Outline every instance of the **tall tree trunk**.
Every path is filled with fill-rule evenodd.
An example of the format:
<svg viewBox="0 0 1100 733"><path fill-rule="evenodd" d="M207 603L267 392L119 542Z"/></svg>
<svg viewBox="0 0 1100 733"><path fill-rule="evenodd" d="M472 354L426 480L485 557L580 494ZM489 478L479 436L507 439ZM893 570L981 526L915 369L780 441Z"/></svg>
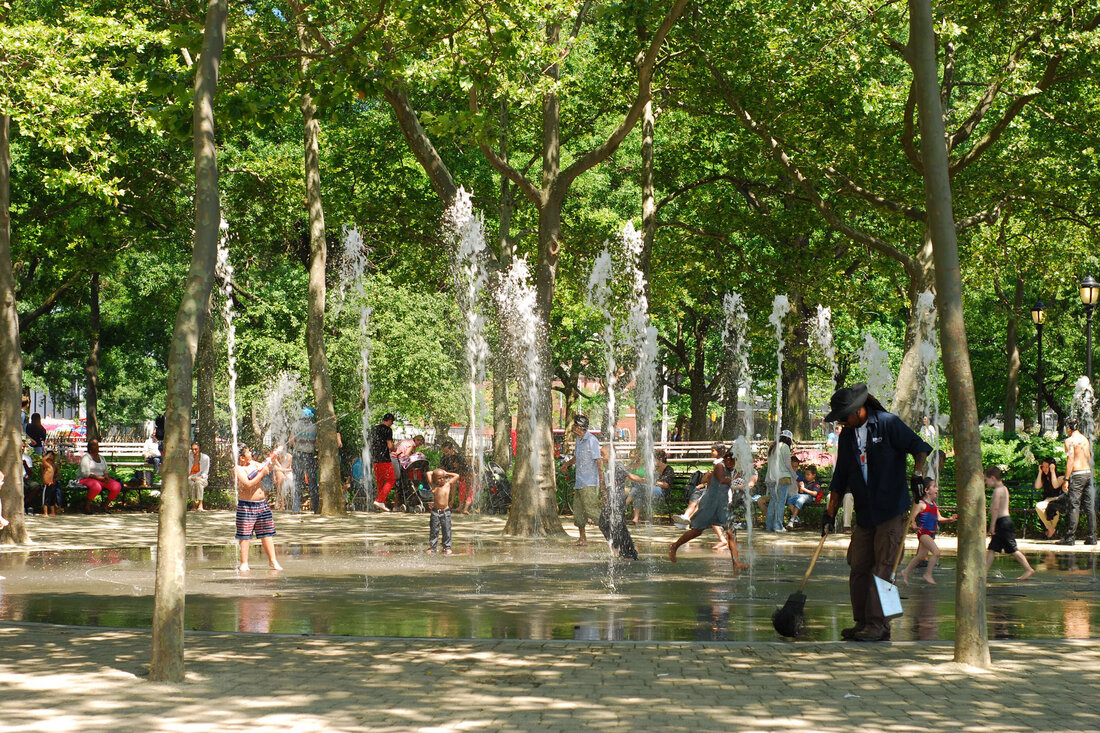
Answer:
<svg viewBox="0 0 1100 733"><path fill-rule="evenodd" d="M506 470L512 465L511 431L512 427L512 417L508 394L508 389L513 371L510 366L508 355L501 350L493 359L493 461ZM503 273L512 265L514 246L511 235L511 227L515 204L516 186L505 176L501 174L498 244L498 268ZM501 158L507 163L509 154L508 143L509 117L507 104L501 100Z"/></svg>
<svg viewBox="0 0 1100 733"><path fill-rule="evenodd" d="M730 378L725 381L722 397L723 414L721 423L722 429L719 439L730 444L737 437L740 431L739 426L740 422L738 393L739 385L735 379Z"/></svg>
<svg viewBox="0 0 1100 733"><path fill-rule="evenodd" d="M315 116L316 108L308 91L301 94L301 105L304 127L304 169L310 236L309 292L306 339L310 370L310 377L317 419L317 447L321 504L322 513L327 516L346 514L345 498L340 470L335 413L324 336L324 322L326 291L325 279L327 252L319 167L319 123ZM297 27L299 48L302 53L300 68L303 82L308 72L310 47L308 31L300 20Z"/></svg>
<svg viewBox="0 0 1100 733"><path fill-rule="evenodd" d="M517 462L514 473L516 489L504 532L509 535L563 535L564 531L557 511L555 467L553 458L550 377L553 373L548 337L540 338L540 364L543 374L538 399L532 403L521 386L517 424ZM560 173L560 105L556 92L549 92L543 96L543 131L542 204L539 208L538 243L536 274L536 306L540 329L547 337L561 243L561 212L565 195L556 188ZM560 39L560 25L555 23L547 28L547 37L552 46ZM540 457L538 475L533 475L530 457L533 450ZM554 63L546 72L551 79L558 80L560 68ZM535 433L531 434L531 414L533 410Z"/></svg>
<svg viewBox="0 0 1100 733"><path fill-rule="evenodd" d="M926 204L934 254L942 353L951 406L957 470L958 509L960 517L956 601L955 661L985 668L990 666L985 607L985 495L978 416L964 320L962 291L943 116L938 83L935 35L930 0L909 0L910 19L909 60L916 81Z"/></svg>
<svg viewBox="0 0 1100 733"><path fill-rule="evenodd" d="M210 457L210 476L216 476L216 464L218 459L216 447L217 426L215 394L215 380L218 357L215 342L216 318L206 318L198 346L197 361L197 439L203 452ZM213 312L213 288L208 301L207 312Z"/></svg>
<svg viewBox="0 0 1100 733"><path fill-rule="evenodd" d="M1007 319L1005 351L1006 357L1006 392L1003 417L1004 423L1004 432L1006 436L1016 433L1016 428L1019 392L1019 377L1021 364L1018 340L1018 314L1020 314L1023 302L1023 279L1017 276L1015 282L1012 307Z"/></svg>
<svg viewBox="0 0 1100 733"><path fill-rule="evenodd" d="M654 246L656 229L656 207L654 177L654 150L655 118L652 99L645 104L642 116L642 139L641 154L642 162L641 177L642 199L642 227L643 245L638 264L645 278L645 294L648 301L650 288L650 274L652 251Z"/></svg>
<svg viewBox="0 0 1100 733"><path fill-rule="evenodd" d="M99 287L99 272L92 272L90 276L89 307L89 352L85 366L86 435L88 440L100 440L101 436L98 421L98 378L100 355L100 333L101 329Z"/></svg>
<svg viewBox="0 0 1100 733"><path fill-rule="evenodd" d="M807 325L807 315L802 291L796 286L791 289L791 317L786 318L788 332L785 345L783 364L784 409L783 414L785 427L791 430L796 440L808 440L810 433L810 420L808 402L808 366L809 332Z"/></svg>
<svg viewBox="0 0 1100 733"><path fill-rule="evenodd" d="M189 439L193 393L193 369L200 333L207 318L219 239L220 211L213 103L225 38L228 0L208 0L202 53L197 67L194 86L193 141L196 180L194 242L191 265L175 323L168 367L163 482L158 528L157 569L152 627L151 680L180 682L184 676L183 631L185 596L185 518Z"/></svg>
<svg viewBox="0 0 1100 733"><path fill-rule="evenodd" d="M518 423L521 427L529 420L522 407L535 411L538 428L525 447L536 448L542 456L552 456L551 408L549 327L561 244L562 206L572 184L581 175L613 154L642 116L645 104L650 98L652 73L665 38L689 0L675 0L638 65L639 91L624 118L600 145L577 156L564 172L560 167L560 104L555 87L543 95L542 144L543 158L541 186L536 186L504 161L482 141L481 150L493 167L516 182L537 207L539 215L536 279L537 314L540 320L544 377L542 395L535 405L528 404L529 400L522 400ZM538 476L530 476L529 463L519 454L512 508L505 529L506 533L528 534L525 528L536 526L522 518L513 521L513 513L520 517L535 516L546 533L559 534L564 532L556 514L556 487L552 464ZM546 27L548 46L558 45L560 39L560 23L554 22ZM555 84L560 77L560 66L554 62L544 72ZM552 522L549 511L542 512L537 507L554 508ZM476 94L471 94L471 102L476 106ZM578 18L577 29L584 18Z"/></svg>
<svg viewBox="0 0 1100 733"><path fill-rule="evenodd" d="M695 441L707 440L710 436L708 431L709 417L708 411L711 395L711 390L706 378L705 367L705 350L703 340L704 334L709 325L708 319L700 318L695 321L693 358L689 373L690 403L691 412L689 426L690 440Z"/></svg>
<svg viewBox="0 0 1100 733"><path fill-rule="evenodd" d="M10 116L0 114L0 468L5 476L4 486L0 488L0 501L3 507L3 514L11 523L2 533L4 543L24 543L28 541L23 511L24 504L21 456L23 431L21 418L22 372L23 367L11 253L10 190Z"/></svg>
<svg viewBox="0 0 1100 733"><path fill-rule="evenodd" d="M493 462L507 470L511 466L512 460L511 441L512 419L508 393L511 370L505 359L501 358L493 358L494 367L492 376L493 392Z"/></svg>
<svg viewBox="0 0 1100 733"><path fill-rule="evenodd" d="M896 381L892 409L908 425L916 431L921 423L922 370L919 349L921 333L931 333L934 324L924 324L917 306L920 295L934 286L935 279L932 242L926 226L922 245L916 256L906 262L905 268L908 279L908 295L910 306L905 338L905 349Z"/></svg>

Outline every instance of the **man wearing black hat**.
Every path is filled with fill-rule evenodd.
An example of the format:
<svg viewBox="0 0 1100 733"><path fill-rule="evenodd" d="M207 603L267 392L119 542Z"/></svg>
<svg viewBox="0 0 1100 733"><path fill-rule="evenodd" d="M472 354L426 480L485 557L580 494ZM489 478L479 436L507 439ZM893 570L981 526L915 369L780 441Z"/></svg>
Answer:
<svg viewBox="0 0 1100 733"><path fill-rule="evenodd" d="M904 540L908 516L912 503L910 489L923 484L922 472L925 461L932 448L897 416L888 412L862 382L836 391L830 401L831 410L825 421L839 420L846 426L839 438L837 461L831 483L829 505L823 519L822 534L834 530L836 513L845 494L852 493L856 517L847 556L850 567L850 595L855 626L841 631L845 640L884 641L890 638L889 621L885 619L874 582L874 576L890 580L901 544ZM908 481L906 477L907 455L914 456L913 472Z"/></svg>

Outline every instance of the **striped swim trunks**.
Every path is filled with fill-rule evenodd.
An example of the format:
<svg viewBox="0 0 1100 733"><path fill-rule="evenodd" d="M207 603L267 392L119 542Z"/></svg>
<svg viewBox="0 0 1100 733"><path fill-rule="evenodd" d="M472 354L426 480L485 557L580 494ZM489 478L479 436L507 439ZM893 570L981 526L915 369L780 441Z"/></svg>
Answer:
<svg viewBox="0 0 1100 733"><path fill-rule="evenodd" d="M257 538L271 537L276 535L271 509L265 500L257 501L238 500L236 515L236 540L250 540L254 532Z"/></svg>

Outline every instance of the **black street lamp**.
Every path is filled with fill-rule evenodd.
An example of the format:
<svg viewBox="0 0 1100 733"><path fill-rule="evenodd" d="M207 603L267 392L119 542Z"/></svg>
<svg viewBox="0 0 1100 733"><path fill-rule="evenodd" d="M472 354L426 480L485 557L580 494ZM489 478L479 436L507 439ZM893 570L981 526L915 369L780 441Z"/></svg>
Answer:
<svg viewBox="0 0 1100 733"><path fill-rule="evenodd" d="M1044 430L1042 401L1043 397L1042 341L1042 331L1045 320L1045 309L1040 299L1031 309L1031 318L1036 327L1037 331L1038 359L1037 357L1037 399L1036 408L1040 436Z"/></svg>
<svg viewBox="0 0 1100 733"><path fill-rule="evenodd" d="M1093 375L1092 366L1092 322L1093 312L1100 298L1100 285L1090 274L1082 280L1080 288L1081 299L1086 309L1087 326L1086 371L1090 384L1092 384Z"/></svg>

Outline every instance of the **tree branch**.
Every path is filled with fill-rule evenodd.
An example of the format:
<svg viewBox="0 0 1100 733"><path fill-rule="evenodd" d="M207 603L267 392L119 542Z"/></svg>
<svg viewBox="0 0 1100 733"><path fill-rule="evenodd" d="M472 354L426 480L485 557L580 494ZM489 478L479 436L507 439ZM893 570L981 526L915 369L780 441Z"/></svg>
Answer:
<svg viewBox="0 0 1100 733"><path fill-rule="evenodd" d="M950 172L953 176L964 169L976 160L992 145L996 142L1015 117L1034 99L1054 83L1056 76L1056 70L1062 59L1062 54L1056 54L1049 59L1043 77L1035 86L1037 90L1017 97L1009 106L1005 113L983 137L963 155L951 163ZM968 133L961 137L960 141L970 137Z"/></svg>
<svg viewBox="0 0 1100 733"><path fill-rule="evenodd" d="M488 141L481 140L478 145L482 153L493 168L517 185L524 194L540 211L545 203L544 192L502 158L488 145ZM469 100L470 110L476 113L478 109L477 93L475 88L471 88Z"/></svg>
<svg viewBox="0 0 1100 733"><path fill-rule="evenodd" d="M915 134L916 130L915 119L915 82L910 84L904 111L903 131L902 140L903 148L907 158L917 172L923 174L923 161L920 154L915 145Z"/></svg>
<svg viewBox="0 0 1100 733"><path fill-rule="evenodd" d="M443 203L444 207L449 207L454 201L457 194L457 187L446 165L439 154L427 133L422 126L403 89L395 85L383 88L383 96L393 109L400 128L412 152L427 174L433 188Z"/></svg>
<svg viewBox="0 0 1100 733"><path fill-rule="evenodd" d="M718 240L724 244L728 244L728 236L702 230L691 226L681 221L673 220L671 221L664 221L657 224L657 228L668 227L679 229L687 232L696 236Z"/></svg>
<svg viewBox="0 0 1100 733"><path fill-rule="evenodd" d="M738 119L746 129L756 135L764 142L772 156L786 172L805 192L813 205L830 226L854 240L899 262L909 271L914 271L917 267L912 257L878 237L849 225L837 216L829 205L817 192L813 184L792 161L778 140L773 136L747 112L739 99L713 64L708 60L704 59L719 87L725 101L734 111Z"/></svg>
<svg viewBox="0 0 1100 733"><path fill-rule="evenodd" d="M623 120L601 145L582 154L569 166L560 173L557 185L566 190L577 177L600 163L614 152L636 124L651 96L652 73L660 50L666 37L690 0L674 0L673 5L653 37L638 69L639 87L637 95Z"/></svg>
<svg viewBox="0 0 1100 733"><path fill-rule="evenodd" d="M82 271L77 271L73 273L36 308L33 310L19 315L19 330L23 331L29 327L35 320L53 310L56 305L58 300L72 285L81 276L86 273Z"/></svg>
<svg viewBox="0 0 1100 733"><path fill-rule="evenodd" d="M740 178L727 174L715 174L685 185L673 190L656 204L656 210L659 211L678 197L693 190L720 181L729 183L743 195L750 206L758 210L764 210L766 207L764 203L758 199L752 191L752 187L768 188L765 184Z"/></svg>
<svg viewBox="0 0 1100 733"><path fill-rule="evenodd" d="M995 224L1010 201L1016 197L1008 197L997 202L989 209L960 220L955 222L956 231L962 231L978 224Z"/></svg>
<svg viewBox="0 0 1100 733"><path fill-rule="evenodd" d="M901 215L910 220L922 223L926 221L926 212L922 209L901 204L865 189L857 184L851 179L832 166L828 166L825 170L828 176L839 178L846 187L863 199L878 207Z"/></svg>

